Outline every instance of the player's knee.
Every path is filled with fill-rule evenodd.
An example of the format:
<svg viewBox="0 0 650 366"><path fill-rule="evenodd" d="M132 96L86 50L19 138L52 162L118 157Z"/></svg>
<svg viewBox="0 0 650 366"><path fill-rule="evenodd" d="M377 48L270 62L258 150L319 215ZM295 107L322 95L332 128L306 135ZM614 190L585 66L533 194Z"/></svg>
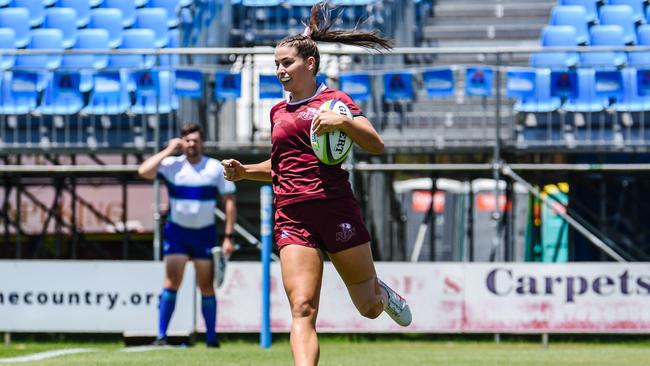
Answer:
<svg viewBox="0 0 650 366"><path fill-rule="evenodd" d="M205 296L214 295L214 288L211 281L208 283L207 283L199 285L199 289L202 295Z"/></svg>
<svg viewBox="0 0 650 366"><path fill-rule="evenodd" d="M165 279L164 283L164 287L170 289L177 290L180 286L182 281L182 277L172 276L168 275Z"/></svg>
<svg viewBox="0 0 650 366"><path fill-rule="evenodd" d="M374 277L366 281L356 284L348 285L348 289L353 303L361 315L367 318L373 319L378 317L383 310L383 304L380 290L376 287L376 278Z"/></svg>
<svg viewBox="0 0 650 366"><path fill-rule="evenodd" d="M317 311L314 299L302 296L299 296L291 300L291 310L293 318L303 318L314 317Z"/></svg>
<svg viewBox="0 0 650 366"><path fill-rule="evenodd" d="M365 317L367 318L374 319L378 317L382 312L383 310L383 306L380 300L381 299L375 299L375 301L373 301L366 306L363 310L364 311L359 310L360 314Z"/></svg>

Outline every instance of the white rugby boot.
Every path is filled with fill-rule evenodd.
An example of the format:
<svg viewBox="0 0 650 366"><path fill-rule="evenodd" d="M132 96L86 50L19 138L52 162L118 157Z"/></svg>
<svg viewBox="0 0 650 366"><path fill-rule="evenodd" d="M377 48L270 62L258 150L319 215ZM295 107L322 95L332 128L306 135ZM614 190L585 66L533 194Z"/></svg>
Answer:
<svg viewBox="0 0 650 366"><path fill-rule="evenodd" d="M387 297L387 302L384 306L384 311L398 324L405 327L411 324L412 318L412 314L410 308L405 299L398 294L388 286L384 282L379 279L377 279L379 285L386 291Z"/></svg>

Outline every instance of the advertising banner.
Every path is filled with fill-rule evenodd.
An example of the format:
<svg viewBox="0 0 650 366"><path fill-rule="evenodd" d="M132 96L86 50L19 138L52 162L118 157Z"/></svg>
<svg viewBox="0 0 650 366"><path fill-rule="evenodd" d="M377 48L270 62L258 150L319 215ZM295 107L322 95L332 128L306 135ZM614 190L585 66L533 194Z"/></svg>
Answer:
<svg viewBox="0 0 650 366"><path fill-rule="evenodd" d="M376 263L378 276L408 300L413 316L413 323L408 327L400 327L385 314L374 320L364 318L356 310L349 297L346 287L331 264L326 262L317 327L322 332L342 332L503 333L646 333L650 331L650 264L581 263L561 264L525 263ZM0 261L0 331L59 332L107 332L142 331L155 332L158 300L163 278L163 267L161 262L55 261ZM218 330L222 332L259 332L261 317L261 264L254 262L230 262L227 268L224 284L217 290L218 306ZM194 288L192 266L188 266L183 285L179 293L171 327L176 331L190 331L195 317L197 330L204 331L199 299L193 300L191 293ZM279 263L271 265L271 327L274 332L290 331L291 314L282 284Z"/></svg>
<svg viewBox="0 0 650 366"><path fill-rule="evenodd" d="M283 99L283 87L276 75L265 75L259 74L259 99Z"/></svg>
<svg viewBox="0 0 650 366"><path fill-rule="evenodd" d="M203 94L203 74L201 71L191 70L176 70L175 75L174 90L177 96L188 97L194 99L200 99Z"/></svg>
<svg viewBox="0 0 650 366"><path fill-rule="evenodd" d="M215 99L229 100L230 99L236 99L241 97L241 74L237 73L223 72L216 72L215 75L215 84L214 95Z"/></svg>
<svg viewBox="0 0 650 366"><path fill-rule="evenodd" d="M369 74L361 73L341 73L339 79L341 91L342 91L349 95L354 101L364 101L370 99L371 93L371 83Z"/></svg>
<svg viewBox="0 0 650 366"><path fill-rule="evenodd" d="M411 73L403 72L393 72L391 73L387 73L383 75L383 80L384 96L387 101L413 101L415 97L415 92L413 86L413 76Z"/></svg>
<svg viewBox="0 0 650 366"><path fill-rule="evenodd" d="M37 332L99 332L154 331L157 326L158 296L162 289L164 266L163 262L143 261L0 261L0 328L4 331ZM170 325L170 331L192 331L192 290L194 286L194 267L188 264L184 276L184 284L177 294L176 310Z"/></svg>
<svg viewBox="0 0 650 366"><path fill-rule="evenodd" d="M453 70L449 67L444 69L433 69L425 70L422 75L425 88L428 96L435 97L452 96L454 93L454 81Z"/></svg>

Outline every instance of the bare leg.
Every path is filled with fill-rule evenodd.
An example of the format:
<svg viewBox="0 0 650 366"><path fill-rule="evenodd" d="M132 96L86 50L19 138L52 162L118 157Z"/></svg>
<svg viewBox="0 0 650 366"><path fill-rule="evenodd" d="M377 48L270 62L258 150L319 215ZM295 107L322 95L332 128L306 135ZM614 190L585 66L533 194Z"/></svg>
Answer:
<svg viewBox="0 0 650 366"><path fill-rule="evenodd" d="M280 254L283 283L291 308L292 320L290 342L295 366L316 366L319 359L319 347L315 324L318 311L323 269L323 260L321 252L317 249L296 245L289 245L282 248Z"/></svg>
<svg viewBox="0 0 650 366"><path fill-rule="evenodd" d="M189 258L187 255L179 254L171 254L164 257L165 267L165 273L164 288L172 290L178 290L182 282L185 266Z"/></svg>
<svg viewBox="0 0 650 366"><path fill-rule="evenodd" d="M203 297L204 296L210 296L214 295L212 262L211 260L203 259L194 259L193 261L195 266L197 283L198 286Z"/></svg>
<svg viewBox="0 0 650 366"><path fill-rule="evenodd" d="M345 283L354 305L363 316L373 319L377 317L384 311L398 324L402 326L407 326L411 324L412 316L409 306L405 299L377 278L371 251L370 244L366 243L340 252L329 254L335 267Z"/></svg>
<svg viewBox="0 0 650 366"><path fill-rule="evenodd" d="M387 294L379 287L369 242L361 245L335 253L328 253L331 260L347 287L353 302L361 314L366 317L374 319L381 314L387 301Z"/></svg>

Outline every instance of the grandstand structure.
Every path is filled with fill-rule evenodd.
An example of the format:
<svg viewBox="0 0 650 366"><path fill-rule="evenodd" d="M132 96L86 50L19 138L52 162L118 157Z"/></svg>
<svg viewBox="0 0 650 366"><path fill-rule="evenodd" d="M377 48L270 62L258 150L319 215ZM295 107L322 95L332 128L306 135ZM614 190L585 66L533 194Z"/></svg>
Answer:
<svg viewBox="0 0 650 366"><path fill-rule="evenodd" d="M347 164L374 237L377 259L406 260L413 257L418 223L429 226L415 260L610 260L612 256L592 245L594 241L574 226L543 227L540 200L523 187L537 187L562 205L576 223L625 260L646 260L650 257L645 220L648 211L645 175L650 137L645 115L650 109L650 10L643 1L607 1L459 0L335 0L336 27L378 29L397 42L395 52L379 54L324 44L320 79L347 92L357 101L386 141L386 154L370 157L357 149ZM263 159L270 153L268 108L284 96L273 72L272 45L287 34L302 32L313 0L0 0L0 184L2 258L112 259L153 259L152 240L163 218L153 209L160 195L136 177L135 166L177 134L182 122L199 121L207 130L206 152L218 158L233 157L247 162ZM238 194L242 234L259 234L259 184L242 182ZM415 194L421 193L427 209L413 212ZM432 203L441 191L447 204L438 211ZM241 257L257 256L255 250L242 249ZM413 186L398 182L425 177Z"/></svg>

